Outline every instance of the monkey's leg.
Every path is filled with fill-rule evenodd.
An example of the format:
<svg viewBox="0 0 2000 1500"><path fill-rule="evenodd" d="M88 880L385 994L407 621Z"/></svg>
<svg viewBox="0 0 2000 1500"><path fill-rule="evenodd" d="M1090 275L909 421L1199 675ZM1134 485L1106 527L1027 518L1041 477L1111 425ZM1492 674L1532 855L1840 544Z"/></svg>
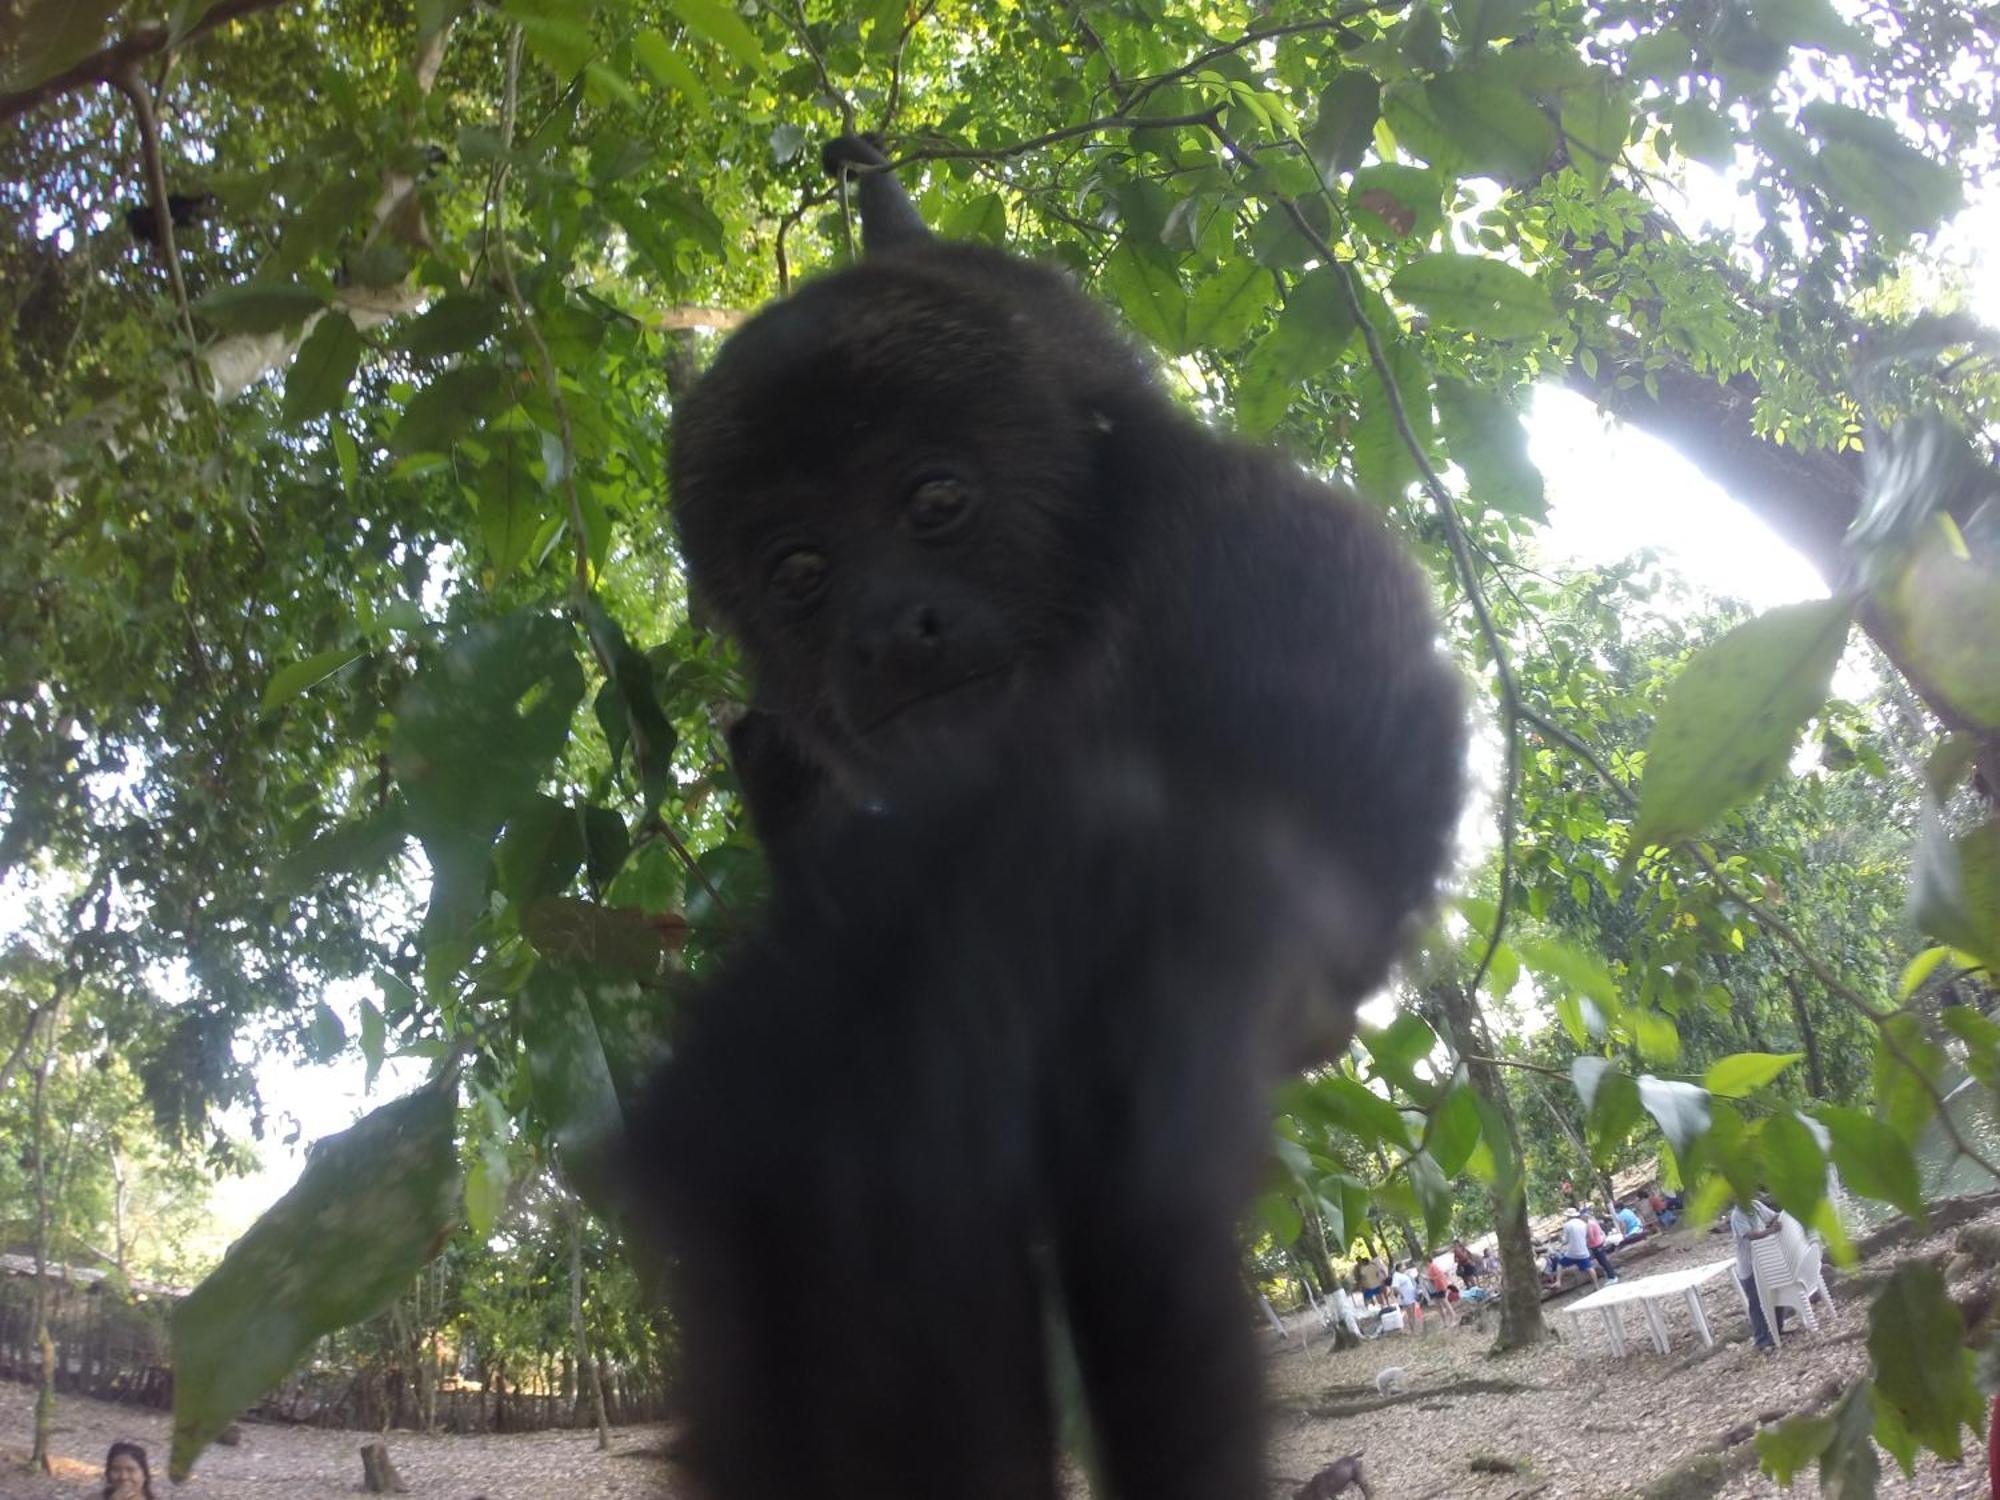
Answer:
<svg viewBox="0 0 2000 1500"><path fill-rule="evenodd" d="M661 1229L678 1256L678 1297L694 1455L713 1500L899 1500L941 1496L978 1500L1036 1500L1053 1495L1053 1430L1046 1393L1040 1286L1030 1255L1033 1182L1015 1037L962 985L920 979L943 972L913 893L865 859L856 871L881 882L862 909L820 914L801 904L774 912L774 939L738 955L701 1002L681 1050L660 1081L646 1135L657 1143L666 1186Z"/></svg>
<svg viewBox="0 0 2000 1500"><path fill-rule="evenodd" d="M1292 931L1281 915L1287 905L1260 850L1234 840L1231 829L1176 818L1127 830L1094 887L1087 990L1071 994L1052 1062L1058 1108L1047 1128L1064 1301L1083 1371L1097 1451L1118 1500L1225 1500L1264 1493L1263 1382L1250 1309L1243 1299L1238 1227L1268 1152L1268 1090L1282 1071L1282 986Z"/></svg>

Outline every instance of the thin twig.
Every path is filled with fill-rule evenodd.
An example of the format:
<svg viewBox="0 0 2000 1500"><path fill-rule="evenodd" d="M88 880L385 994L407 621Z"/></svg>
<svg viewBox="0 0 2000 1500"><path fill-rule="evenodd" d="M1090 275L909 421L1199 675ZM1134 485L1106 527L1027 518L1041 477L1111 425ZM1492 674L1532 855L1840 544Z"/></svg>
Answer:
<svg viewBox="0 0 2000 1500"><path fill-rule="evenodd" d="M1538 1073L1567 1082L1573 1077L1568 1071L1545 1065L1495 1056L1466 1053L1463 1059L1469 1063L1478 1063Z"/></svg>
<svg viewBox="0 0 2000 1500"><path fill-rule="evenodd" d="M833 85L825 59L811 35L802 0L793 0L791 16L778 12L787 25L794 30L813 64L823 93L837 108L841 116L844 133L851 135L856 132L856 115L851 101Z"/></svg>
<svg viewBox="0 0 2000 1500"><path fill-rule="evenodd" d="M1214 128L1222 107L1218 105L1192 114L1144 118L1121 114L1098 118L1001 147L987 148L944 146L925 146L904 153L878 170L893 170L908 163L935 160L1003 160L1022 155L1064 140L1116 130L1165 129L1184 127Z"/></svg>
<svg viewBox="0 0 2000 1500"><path fill-rule="evenodd" d="M891 79L879 131L885 135L890 131L900 107L904 60L907 48L916 30L934 9L938 0L925 0L909 15L899 36L891 64Z"/></svg>
<svg viewBox="0 0 2000 1500"><path fill-rule="evenodd" d="M1110 91L1122 111L1129 109L1131 103L1127 87L1108 48L1098 33L1089 24L1078 0L1067 0L1073 25L1080 36L1102 59L1106 67Z"/></svg>
<svg viewBox="0 0 2000 1500"><path fill-rule="evenodd" d="M510 303L535 349L540 377L557 416L563 465L563 483L575 548L574 584L579 603L591 592L588 537L575 476L575 448L572 422L553 356L516 281L506 243L505 191L509 169L504 165L498 170L492 199L493 233L491 237L494 264ZM518 80L524 33L518 24L510 31L502 110L502 162L512 147L518 98ZM601 662L608 674L614 671L615 664Z"/></svg>
<svg viewBox="0 0 2000 1500"><path fill-rule="evenodd" d="M1410 0L1362 0L1339 8L1331 15L1308 20L1249 30L1233 41L1221 44L1201 53L1186 63L1165 73L1152 76L1139 85L1131 98L1135 107L1163 87L1195 73L1210 63L1250 46L1292 35L1344 28L1349 22L1374 12L1395 12L1406 8Z"/></svg>
<svg viewBox="0 0 2000 1500"><path fill-rule="evenodd" d="M139 131L142 162L155 221L156 243L167 268L197 387L203 384L189 300L178 257L157 122L151 91L134 59L110 80L130 101Z"/></svg>

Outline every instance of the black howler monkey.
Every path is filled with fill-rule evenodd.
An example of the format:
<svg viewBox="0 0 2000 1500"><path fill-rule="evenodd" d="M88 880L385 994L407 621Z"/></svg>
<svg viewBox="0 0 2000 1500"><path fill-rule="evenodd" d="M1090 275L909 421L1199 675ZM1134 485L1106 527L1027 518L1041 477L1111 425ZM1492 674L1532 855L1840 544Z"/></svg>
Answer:
<svg viewBox="0 0 2000 1500"><path fill-rule="evenodd" d="M1171 402L1131 343L1059 274L994 250L934 241L891 176L876 169L860 185L867 255L762 313L733 336L674 417L672 496L692 587L745 650L758 704L734 740L747 800L778 874L772 906L691 1007L632 1138L654 1228L673 1253L694 1453L715 1500L1052 1496L1055 1489L1047 1340L1058 1325L1075 1344L1103 1472L1123 1500L1238 1500L1264 1491L1259 1357L1239 1274L1238 1223L1267 1159L1269 1088L1341 1045L1442 871L1460 801L1464 709L1417 571L1361 505L1280 457L1218 436ZM873 145L850 137L829 148L828 166L880 167Z"/></svg>

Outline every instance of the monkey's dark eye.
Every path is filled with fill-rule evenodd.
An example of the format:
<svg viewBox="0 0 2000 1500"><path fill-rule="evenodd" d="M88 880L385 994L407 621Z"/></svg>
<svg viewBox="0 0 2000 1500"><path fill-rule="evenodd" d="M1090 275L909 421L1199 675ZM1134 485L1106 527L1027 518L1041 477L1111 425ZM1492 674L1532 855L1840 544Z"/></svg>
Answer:
<svg viewBox="0 0 2000 1500"><path fill-rule="evenodd" d="M910 526L920 534L938 536L949 532L970 514L974 500L973 490L962 480L952 475L936 475L918 482L911 491L907 505L907 514Z"/></svg>
<svg viewBox="0 0 2000 1500"><path fill-rule="evenodd" d="M769 586L785 601L795 606L811 602L824 587L828 573L828 560L823 553L807 548L798 548L784 554L772 567Z"/></svg>

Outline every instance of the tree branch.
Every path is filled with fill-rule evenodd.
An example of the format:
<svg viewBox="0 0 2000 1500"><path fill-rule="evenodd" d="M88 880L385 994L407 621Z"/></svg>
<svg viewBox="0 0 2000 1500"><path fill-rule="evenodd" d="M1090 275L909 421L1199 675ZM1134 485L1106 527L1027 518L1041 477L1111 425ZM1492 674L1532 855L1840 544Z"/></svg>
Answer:
<svg viewBox="0 0 2000 1500"><path fill-rule="evenodd" d="M1373 12L1396 12L1407 8L1410 0L1362 0L1340 7L1331 15L1308 20L1249 30L1235 40L1215 46L1176 68L1145 80L1134 92L1131 103L1135 107L1163 87L1192 75L1209 64L1244 48L1292 35L1343 28L1350 22Z"/></svg>
<svg viewBox="0 0 2000 1500"><path fill-rule="evenodd" d="M177 250L156 116L150 88L143 78L136 61L129 61L110 82L125 95L132 107L139 132L142 165L155 221L157 245L168 273L198 389L203 384L190 305Z"/></svg>
<svg viewBox="0 0 2000 1500"><path fill-rule="evenodd" d="M47 101L90 84L107 83L121 86L120 77L137 68L141 60L166 49L172 35L167 25L151 24L135 28L131 33L59 73L28 88L0 96L0 123L5 123ZM250 15L276 6L284 0L220 0L178 39L182 45Z"/></svg>

